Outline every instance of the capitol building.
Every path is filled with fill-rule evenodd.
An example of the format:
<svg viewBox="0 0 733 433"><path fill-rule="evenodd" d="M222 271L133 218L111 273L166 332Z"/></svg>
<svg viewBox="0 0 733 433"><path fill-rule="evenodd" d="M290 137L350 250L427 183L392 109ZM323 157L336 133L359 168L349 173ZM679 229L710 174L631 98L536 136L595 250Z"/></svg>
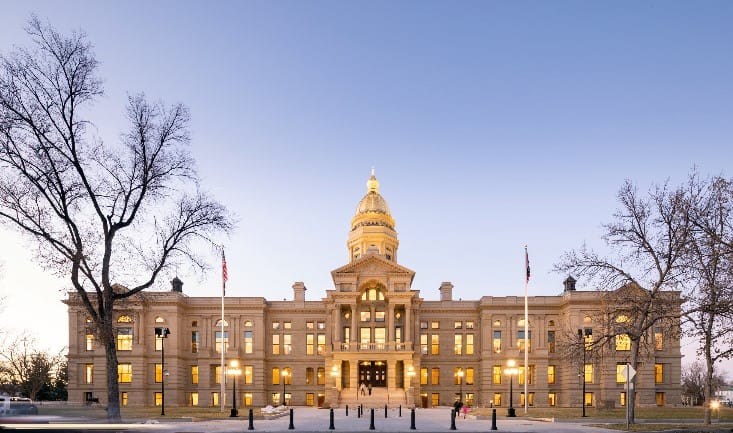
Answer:
<svg viewBox="0 0 733 433"><path fill-rule="evenodd" d="M270 300L264 297L226 297L223 322L221 297L187 297L181 280L175 277L168 292L142 292L116 303L115 319L120 397L122 406L154 406L163 403L167 406L231 406L234 391L238 408L282 405L333 407L363 403L379 406L431 407L452 405L457 399L470 406L509 407L511 391L514 407L619 407L625 405L627 392L622 370L631 357L627 338L621 335L599 355L571 356L573 345L581 354L602 332L602 323L598 320L603 292L575 290L575 280L568 275L558 296L532 296L528 298L528 331L525 336L524 297L487 295L474 300L454 299L451 282L442 282L428 301L412 285L415 272L399 263L399 243L395 220L372 172L365 194L356 207L347 240L348 263L331 271L333 287L316 300L307 300L305 283L293 282L291 300ZM77 293L70 293L66 301L69 317L69 403L106 401L105 354ZM637 365L636 401L639 406L680 404L680 332L649 330L649 346ZM169 329L168 338L160 338L155 329ZM227 368L222 371L222 350Z"/></svg>

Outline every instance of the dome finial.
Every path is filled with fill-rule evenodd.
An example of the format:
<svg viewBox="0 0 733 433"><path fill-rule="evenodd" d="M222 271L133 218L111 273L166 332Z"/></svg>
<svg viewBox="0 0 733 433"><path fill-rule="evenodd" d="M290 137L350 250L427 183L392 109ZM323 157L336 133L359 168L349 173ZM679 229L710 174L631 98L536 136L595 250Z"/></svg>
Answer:
<svg viewBox="0 0 733 433"><path fill-rule="evenodd" d="M371 169L371 174L370 178L367 182L367 188L369 193L373 192L375 193L379 193L379 183L376 178L375 173L375 169L373 166Z"/></svg>

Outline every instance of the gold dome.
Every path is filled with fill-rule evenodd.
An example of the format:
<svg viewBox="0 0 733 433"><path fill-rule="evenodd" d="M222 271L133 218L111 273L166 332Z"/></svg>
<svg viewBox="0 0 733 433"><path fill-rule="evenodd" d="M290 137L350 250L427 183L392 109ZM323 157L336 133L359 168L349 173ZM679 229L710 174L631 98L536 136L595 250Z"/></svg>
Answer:
<svg viewBox="0 0 733 433"><path fill-rule="evenodd" d="M379 183L375 176L374 169L372 169L371 175L367 183L367 193L360 201L356 209L356 213L352 222L352 230L363 225L382 225L393 229L394 223L387 202L379 193ZM367 216L372 213L372 217Z"/></svg>

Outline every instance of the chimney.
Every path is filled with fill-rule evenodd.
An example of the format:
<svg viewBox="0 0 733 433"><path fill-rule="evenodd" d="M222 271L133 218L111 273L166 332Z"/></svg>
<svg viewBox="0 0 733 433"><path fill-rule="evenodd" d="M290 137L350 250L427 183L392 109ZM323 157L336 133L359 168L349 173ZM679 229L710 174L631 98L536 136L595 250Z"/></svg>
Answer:
<svg viewBox="0 0 733 433"><path fill-rule="evenodd" d="M453 286L451 282L442 282L440 288L439 287L440 293L440 300L443 301L451 301L452 299L452 290L454 286Z"/></svg>
<svg viewBox="0 0 733 433"><path fill-rule="evenodd" d="M292 286L292 287L294 291L294 301L304 302L305 300L305 291L307 290L303 282L295 282Z"/></svg>
<svg viewBox="0 0 733 433"><path fill-rule="evenodd" d="M568 276L563 282L564 287L564 291L576 291L576 281L572 276Z"/></svg>
<svg viewBox="0 0 733 433"><path fill-rule="evenodd" d="M171 291L174 292L182 293L182 289L183 283L177 276L170 282L172 287Z"/></svg>

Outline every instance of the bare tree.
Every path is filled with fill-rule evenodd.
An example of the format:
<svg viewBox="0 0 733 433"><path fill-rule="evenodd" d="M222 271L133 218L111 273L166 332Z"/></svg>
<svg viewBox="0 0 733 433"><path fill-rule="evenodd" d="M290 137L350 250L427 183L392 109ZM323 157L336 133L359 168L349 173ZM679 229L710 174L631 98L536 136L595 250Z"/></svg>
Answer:
<svg viewBox="0 0 733 433"><path fill-rule="evenodd" d="M715 366L719 361L733 357L733 336L730 331L733 327L733 247L733 217L733 183L729 180L719 177L703 180L694 172L690 177L688 185L688 208L694 229L689 244L686 259L688 282L687 301L685 311L685 324L691 336L695 336L699 344L698 352L704 361L704 401L709 402L714 394L715 374ZM711 408L707 403L704 408L704 424L711 424Z"/></svg>
<svg viewBox="0 0 733 433"><path fill-rule="evenodd" d="M53 354L42 351L36 348L34 338L26 333L4 342L0 350L0 368L3 372L4 380L4 391L13 394L20 393L35 400L43 386L51 381L56 369L60 366L63 360L61 353Z"/></svg>
<svg viewBox="0 0 733 433"><path fill-rule="evenodd" d="M199 189L197 176L186 148L189 142L189 112L183 105L165 106L148 102L143 95L130 96L126 112L129 128L116 146L108 145L94 135L88 116L94 102L104 92L96 71L98 63L84 33L63 35L33 16L26 30L33 41L33 50L20 48L0 58L0 221L23 232L39 251L38 260L41 265L69 279L93 322L106 353L107 415L110 420L120 420L120 413L113 313L115 301L132 296L152 286L161 272L181 261L204 267L204 260L194 252L197 240L231 230L231 220L225 208ZM129 290L112 290L115 282Z"/></svg>
<svg viewBox="0 0 733 433"><path fill-rule="evenodd" d="M711 396L725 385L726 381L725 376L718 373L714 373L711 379L707 378L707 367L698 359L682 368L681 382L683 398L688 398L688 404L693 405L703 404L711 401ZM707 395L706 389L710 383L713 394Z"/></svg>
<svg viewBox="0 0 733 433"><path fill-rule="evenodd" d="M638 364L644 337L663 321L668 321L679 315L678 310L671 302L679 303L678 296L669 296L666 291L679 289L682 278L682 260L690 230L685 209L682 191L669 189L666 185L653 187L647 196L641 196L632 181L626 181L618 194L620 208L614 215L614 221L604 225L603 238L612 255L605 257L585 247L565 253L554 268L563 274L571 273L588 279L590 285L607 292L606 312L608 328L606 338L619 334L630 340L629 361L633 367ZM635 393L629 392L627 401L630 415L629 422L633 424L635 416ZM635 387L636 377L631 382Z"/></svg>

